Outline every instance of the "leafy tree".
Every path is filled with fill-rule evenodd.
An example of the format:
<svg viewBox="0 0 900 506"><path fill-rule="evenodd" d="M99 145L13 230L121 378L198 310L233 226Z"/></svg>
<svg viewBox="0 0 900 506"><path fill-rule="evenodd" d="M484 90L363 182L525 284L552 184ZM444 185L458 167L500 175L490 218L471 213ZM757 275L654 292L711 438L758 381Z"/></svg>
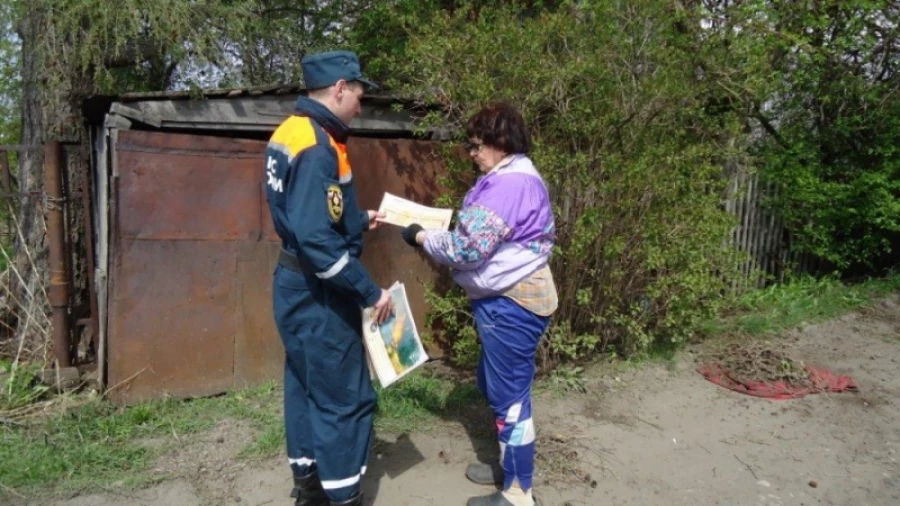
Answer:
<svg viewBox="0 0 900 506"><path fill-rule="evenodd" d="M773 85L767 96L777 119L759 153L763 174L780 185L783 191L774 203L798 238L797 247L830 261L839 269L896 265L900 243L900 66L900 3L893 1L831 0L818 2L799 2L789 6L779 2L760 2L756 7L767 15L764 23L754 23L746 37L758 37L770 64Z"/></svg>
<svg viewBox="0 0 900 506"><path fill-rule="evenodd" d="M900 241L900 55L900 3L887 0L579 0L539 1L511 0L157 0L9 0L0 7L0 78L0 134L5 142L39 146L52 137L87 142L79 116L81 102L90 95L177 88L238 86L301 81L299 62L305 52L342 46L358 50L372 75L395 92L430 106L422 126L445 126L459 134L462 121L488 100L505 99L520 107L533 129L536 145L533 157L554 191L560 245L553 261L562 300L544 356L554 360L577 359L612 345L623 355L689 338L698 323L721 306L724 289L734 278L735 253L724 240L735 223L720 205L728 194L726 172L735 167L754 168L782 189L771 204L795 236L797 248L825 258L841 269L895 265ZM25 280L16 298L37 294L47 256L38 207L22 200L18 217L26 240L16 249L16 263ZM459 332L461 356L476 349L459 298L432 298L444 317L443 328ZM23 151L18 161L19 191L40 191L42 152ZM447 146L448 184L462 191L475 176L470 165Z"/></svg>
<svg viewBox="0 0 900 506"><path fill-rule="evenodd" d="M794 236L793 250L813 253L842 270L874 269L895 265L900 241L900 109L900 3L895 1L839 0L784 2L765 0L731 2L704 2L702 9L711 26L705 35L705 68L709 76L719 82L723 91L721 105L744 114L759 139L752 150L762 176L780 187L779 196L770 202Z"/></svg>
<svg viewBox="0 0 900 506"><path fill-rule="evenodd" d="M0 145L18 144L20 124L18 112L21 89L21 82L19 69L20 61L19 46L20 42L13 29L14 18L11 6L5 3L0 5L0 30L4 36L0 40Z"/></svg>

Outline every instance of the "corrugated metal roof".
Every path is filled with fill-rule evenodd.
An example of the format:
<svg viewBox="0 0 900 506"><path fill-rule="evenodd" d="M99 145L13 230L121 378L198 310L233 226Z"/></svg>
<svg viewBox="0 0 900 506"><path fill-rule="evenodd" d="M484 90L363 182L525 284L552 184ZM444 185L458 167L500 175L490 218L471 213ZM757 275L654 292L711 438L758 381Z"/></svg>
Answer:
<svg viewBox="0 0 900 506"><path fill-rule="evenodd" d="M305 94L305 89L299 84L293 83L246 88L231 88L200 90L175 90L152 92L125 93L120 95L93 97L84 103L83 113L88 122L122 129L189 130L238 134L245 132L251 135L261 135L272 130L294 111L296 97ZM356 135L397 136L419 136L415 133L418 119L428 108L411 99L385 94L366 94L362 101L362 114L351 123L351 128ZM447 136L443 129L428 129L427 138L442 139Z"/></svg>
<svg viewBox="0 0 900 506"><path fill-rule="evenodd" d="M228 98L287 95L294 95L305 94L305 89L300 83L289 83L243 88L225 88L198 90L176 90L145 92L134 92L121 94L115 97L113 101L126 102L161 100L176 100ZM395 95L378 93L368 93L364 96L366 101L376 103L391 103L412 104L413 100Z"/></svg>
<svg viewBox="0 0 900 506"><path fill-rule="evenodd" d="M284 117L292 113L295 96L305 94L305 88L297 82L245 88L198 89L124 93L119 95L95 96L85 101L82 108L83 116L91 124L105 124L109 113L138 121L156 128L178 128L220 130L271 130ZM352 126L356 131L373 133L382 132L410 133L415 126L414 111L422 112L427 108L414 100L394 95L374 93L365 95L363 99L363 117L357 118ZM397 105L402 106L402 112L395 109Z"/></svg>

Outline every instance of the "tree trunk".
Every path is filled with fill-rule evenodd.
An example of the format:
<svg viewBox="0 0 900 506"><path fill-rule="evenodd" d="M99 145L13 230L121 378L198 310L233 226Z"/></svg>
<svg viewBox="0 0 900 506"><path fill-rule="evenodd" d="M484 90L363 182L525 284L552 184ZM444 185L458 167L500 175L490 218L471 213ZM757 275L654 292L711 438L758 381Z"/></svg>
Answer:
<svg viewBox="0 0 900 506"><path fill-rule="evenodd" d="M37 8L30 8L19 26L22 43L22 121L21 144L30 148L21 152L17 173L20 193L31 195L19 198L16 203L15 214L18 227L12 266L12 299L8 304L16 330L14 340L16 357L47 364L53 357L49 301L48 297L49 275L46 213L49 206L64 206L67 225L66 236L72 250L66 251L71 296L78 303L85 300L87 287L85 271L82 200L72 198L73 191L83 195L88 188L83 176L82 164L87 163L82 154L88 152L78 146L88 147L86 130L73 113L82 95L90 91L88 79L66 79L61 87L47 90L43 77L44 70L38 45L47 21L45 13ZM59 154L63 181L64 202L48 202L44 194L44 144L51 139L61 140L71 145ZM46 104L57 104L52 109Z"/></svg>
<svg viewBox="0 0 900 506"><path fill-rule="evenodd" d="M48 284L48 257L46 243L46 223L42 214L43 201L37 197L43 189L43 151L41 147L47 138L47 119L41 103L40 63L37 45L44 14L34 9L30 9L20 24L20 34L22 41L22 121L21 144L34 148L22 151L19 157L18 172L18 192L33 195L19 198L15 206L17 237L13 244L15 254L12 265L13 300L9 302L17 324L15 338L17 356L23 359L38 352L41 359L52 356L49 348L52 332L49 322L49 304L46 288Z"/></svg>

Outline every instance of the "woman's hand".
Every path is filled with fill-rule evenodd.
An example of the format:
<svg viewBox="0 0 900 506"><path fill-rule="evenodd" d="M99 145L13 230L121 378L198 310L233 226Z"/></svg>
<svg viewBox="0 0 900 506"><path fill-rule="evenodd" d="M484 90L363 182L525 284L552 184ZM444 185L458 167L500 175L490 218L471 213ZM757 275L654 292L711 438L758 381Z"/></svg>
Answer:
<svg viewBox="0 0 900 506"><path fill-rule="evenodd" d="M414 223L402 229L401 234L405 242L411 246L416 247L420 247L424 242L426 234L422 226Z"/></svg>

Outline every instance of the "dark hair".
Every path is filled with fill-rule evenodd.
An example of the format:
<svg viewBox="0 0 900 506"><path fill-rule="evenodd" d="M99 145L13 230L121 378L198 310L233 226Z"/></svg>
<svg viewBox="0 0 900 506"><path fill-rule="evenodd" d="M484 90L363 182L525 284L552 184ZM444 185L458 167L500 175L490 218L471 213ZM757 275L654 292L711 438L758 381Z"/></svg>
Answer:
<svg viewBox="0 0 900 506"><path fill-rule="evenodd" d="M531 137L523 118L516 108L506 102L487 104L467 121L466 133L469 138L478 138L482 143L500 150L508 154L527 154L531 147Z"/></svg>

